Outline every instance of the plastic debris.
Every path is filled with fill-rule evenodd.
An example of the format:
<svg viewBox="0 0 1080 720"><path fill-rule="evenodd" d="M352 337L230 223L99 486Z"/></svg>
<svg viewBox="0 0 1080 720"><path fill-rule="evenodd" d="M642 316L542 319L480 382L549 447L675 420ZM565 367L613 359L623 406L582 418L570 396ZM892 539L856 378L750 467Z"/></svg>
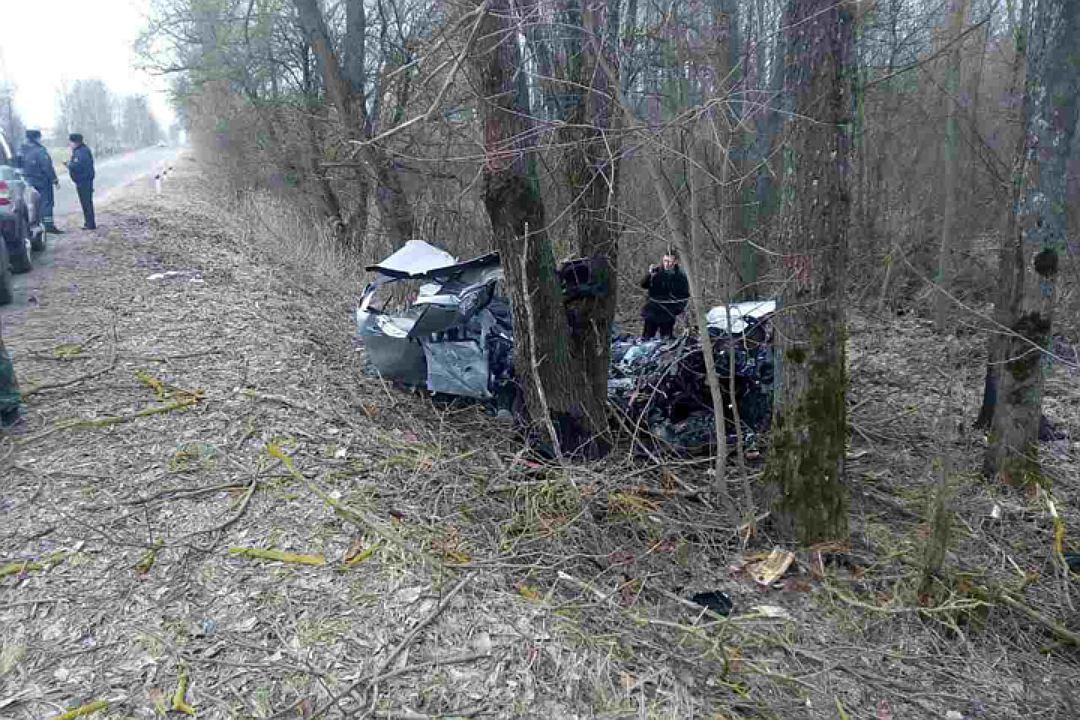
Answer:
<svg viewBox="0 0 1080 720"><path fill-rule="evenodd" d="M148 281L155 281L166 280L174 278L184 278L193 281L202 281L201 275L197 272L192 270L171 270L163 272L151 274L145 279Z"/></svg>
<svg viewBox="0 0 1080 720"><path fill-rule="evenodd" d="M609 401L621 411L629 425L647 430L637 443L655 445L659 449L690 455L711 452L717 445L711 395L706 381L705 364L699 340L688 336L665 340L657 340L623 336L612 342ZM720 380L729 449L736 446L736 410L748 460L760 457L756 445L770 425L773 370L771 316L763 315L739 326L742 332L729 334L716 327L709 327L715 367ZM733 396L731 392L732 378L735 386Z"/></svg>
<svg viewBox="0 0 1080 720"><path fill-rule="evenodd" d="M733 601L727 594L720 591L709 591L698 593L690 597L690 601L703 607L717 614L724 616L729 616L733 608Z"/></svg>
<svg viewBox="0 0 1080 720"><path fill-rule="evenodd" d="M766 619L794 620L793 616L783 607L772 605L759 605L751 608L750 613Z"/></svg>
<svg viewBox="0 0 1080 720"><path fill-rule="evenodd" d="M764 586L770 586L786 572L793 562L795 557L794 553L778 548L774 548L766 559L747 567L754 581Z"/></svg>

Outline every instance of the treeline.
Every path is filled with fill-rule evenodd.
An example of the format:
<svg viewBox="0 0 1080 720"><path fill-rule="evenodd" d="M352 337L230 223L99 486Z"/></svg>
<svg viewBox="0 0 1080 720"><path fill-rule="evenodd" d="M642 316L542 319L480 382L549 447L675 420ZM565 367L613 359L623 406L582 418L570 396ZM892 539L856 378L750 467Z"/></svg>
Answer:
<svg viewBox="0 0 1080 720"><path fill-rule="evenodd" d="M15 88L4 78L0 76L0 130L10 143L18 144L24 136L25 126L14 104L15 94Z"/></svg>
<svg viewBox="0 0 1080 720"><path fill-rule="evenodd" d="M1065 0L688 0L662 4L644 0L485 0L427 3L410 0L158 0L142 42L146 59L172 75L180 113L201 153L237 191L265 188L296 200L352 255L373 260L413 237L435 240L459 255L501 250L514 312L517 363L533 421L566 453L602 454L610 438L605 413L608 330L620 307L628 314L638 299L628 281L664 249L677 248L691 279L694 313L729 298L780 297L777 412L766 477L781 490L776 510L803 540L844 535L845 307L853 301L878 312L914 308L934 316L941 333L978 328L990 336L985 423L993 426L986 472L1035 476L1041 373L1010 364L1039 358L1049 346L1056 284L1030 265L1032 242L1045 250L1038 268L1058 270L1070 262L1064 237L1077 218L1068 162L1075 143L1076 80L1056 71L1072 64L1060 33L1080 30L1077 6ZM555 257L587 255L612 292L583 302L575 328L566 323L554 271ZM722 451L716 480L726 496ZM1058 314L1073 333L1076 314Z"/></svg>
<svg viewBox="0 0 1080 720"><path fill-rule="evenodd" d="M58 114L53 140L58 144L66 144L69 132L80 132L98 155L103 156L124 150L151 146L164 138L163 132L144 95L116 95L99 79L83 79L61 87L57 100Z"/></svg>

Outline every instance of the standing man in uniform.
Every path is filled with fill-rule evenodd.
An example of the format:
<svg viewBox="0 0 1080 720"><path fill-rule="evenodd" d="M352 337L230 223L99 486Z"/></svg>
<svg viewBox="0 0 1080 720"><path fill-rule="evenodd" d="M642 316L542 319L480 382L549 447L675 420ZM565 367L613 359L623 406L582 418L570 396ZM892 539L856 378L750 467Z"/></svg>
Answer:
<svg viewBox="0 0 1080 720"><path fill-rule="evenodd" d="M69 137L72 153L68 166L69 174L75 184L84 216L84 230L92 230L96 229L93 201L93 181L95 177L94 161L91 150L83 143L83 136L79 133L71 133Z"/></svg>
<svg viewBox="0 0 1080 720"><path fill-rule="evenodd" d="M677 317L685 311L689 296L689 286L687 277L678 265L676 257L671 253L663 255L661 266L651 265L647 276L639 284L648 291L648 299L642 311L644 326L643 338L649 339L658 334L663 338L671 338Z"/></svg>
<svg viewBox="0 0 1080 720"><path fill-rule="evenodd" d="M15 424L19 417L19 409L21 400L12 364L3 343L2 330L0 328L0 427L7 427Z"/></svg>
<svg viewBox="0 0 1080 720"><path fill-rule="evenodd" d="M53 233L63 233L55 226L53 217L54 199L54 186L58 187L59 183L50 154L40 142L41 131L29 128L26 132L26 141L20 148L20 165L26 179L40 194L42 205L42 218L46 231Z"/></svg>

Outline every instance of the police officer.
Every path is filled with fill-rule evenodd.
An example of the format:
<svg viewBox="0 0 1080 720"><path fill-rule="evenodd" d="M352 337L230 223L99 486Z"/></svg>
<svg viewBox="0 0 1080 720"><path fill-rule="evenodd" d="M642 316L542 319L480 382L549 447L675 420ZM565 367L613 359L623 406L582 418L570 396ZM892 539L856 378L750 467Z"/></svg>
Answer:
<svg viewBox="0 0 1080 720"><path fill-rule="evenodd" d="M663 256L661 266L652 265L640 285L648 291L648 299L642 311L644 326L643 338L651 338L658 334L663 338L671 338L677 317L684 312L689 296L689 288L687 276L678 265L676 257L670 253Z"/></svg>
<svg viewBox="0 0 1080 720"><path fill-rule="evenodd" d="M2 330L0 330L0 427L7 427L16 423L19 417L20 396L12 364L3 343Z"/></svg>
<svg viewBox="0 0 1080 720"><path fill-rule="evenodd" d="M40 142L41 131L29 128L26 132L26 142L20 147L20 165L26 179L39 193L42 204L41 212L44 225L47 231L54 233L62 233L54 224L53 212L54 204L54 186L58 186L59 182L49 153Z"/></svg>
<svg viewBox="0 0 1080 720"><path fill-rule="evenodd" d="M93 201L93 182L95 175L93 155L89 147L84 144L83 137L80 133L71 133L69 137L72 153L71 158L67 165L70 177L75 184L84 216L84 230L92 230L96 229Z"/></svg>

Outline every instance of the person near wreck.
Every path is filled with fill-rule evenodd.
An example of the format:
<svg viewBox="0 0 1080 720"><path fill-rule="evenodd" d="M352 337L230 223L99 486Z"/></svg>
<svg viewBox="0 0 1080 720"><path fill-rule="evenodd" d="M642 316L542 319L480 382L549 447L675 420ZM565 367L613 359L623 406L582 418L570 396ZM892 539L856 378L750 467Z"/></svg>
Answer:
<svg viewBox="0 0 1080 720"><path fill-rule="evenodd" d="M671 338L677 318L685 311L689 297L689 286L687 277L678 264L676 257L671 253L663 255L661 265L652 265L640 285L648 291L648 298L641 312L644 324L643 338L649 339L658 335L663 338Z"/></svg>
<svg viewBox="0 0 1080 720"><path fill-rule="evenodd" d="M15 424L19 419L21 399L12 363L3 343L2 328L0 328L0 427L8 427Z"/></svg>
<svg viewBox="0 0 1080 720"><path fill-rule="evenodd" d="M53 210L54 206L54 186L59 187L59 180L56 174L51 157L46 149L41 143L41 131L29 128L26 132L26 141L20 148L18 163L26 180L38 191L41 201L41 215L46 231L53 233L62 233L54 224Z"/></svg>
<svg viewBox="0 0 1080 720"><path fill-rule="evenodd" d="M84 217L84 230L96 230L93 200L93 183L95 176L94 160L90 148L84 144L83 137L81 133L70 133L69 138L71 149L71 159L67 164L70 177L75 185Z"/></svg>

